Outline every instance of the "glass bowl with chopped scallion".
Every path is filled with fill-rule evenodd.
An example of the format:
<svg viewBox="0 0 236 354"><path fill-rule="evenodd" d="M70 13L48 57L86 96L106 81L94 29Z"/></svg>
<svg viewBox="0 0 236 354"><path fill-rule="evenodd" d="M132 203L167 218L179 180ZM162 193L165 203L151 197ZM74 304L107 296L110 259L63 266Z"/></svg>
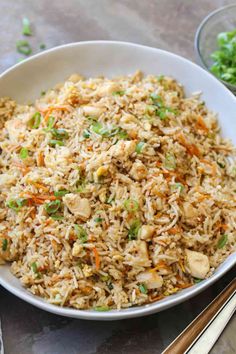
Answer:
<svg viewBox="0 0 236 354"><path fill-rule="evenodd" d="M217 10L208 15L201 23L196 33L195 40L195 49L198 61L200 65L214 75L227 87L236 95L236 4L234 5L228 5Z"/></svg>

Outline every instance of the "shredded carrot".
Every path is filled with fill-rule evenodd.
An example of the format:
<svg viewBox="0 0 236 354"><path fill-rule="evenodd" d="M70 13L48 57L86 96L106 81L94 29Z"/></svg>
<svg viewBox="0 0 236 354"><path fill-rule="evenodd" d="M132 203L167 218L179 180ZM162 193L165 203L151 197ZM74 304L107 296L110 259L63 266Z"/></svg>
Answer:
<svg viewBox="0 0 236 354"><path fill-rule="evenodd" d="M13 164L14 166L18 167L21 171L24 177L31 169L27 166L26 166L20 162L14 161Z"/></svg>
<svg viewBox="0 0 236 354"><path fill-rule="evenodd" d="M211 197L211 196L206 194L202 194L202 195L198 197L198 201L200 202L206 199L210 199Z"/></svg>
<svg viewBox="0 0 236 354"><path fill-rule="evenodd" d="M196 128L201 130L207 133L209 132L209 130L204 121L202 117L200 116L198 116L195 126Z"/></svg>
<svg viewBox="0 0 236 354"><path fill-rule="evenodd" d="M165 269L169 271L170 271L170 267L163 261L160 261L155 268L150 269L149 271L152 272L157 271L155 270Z"/></svg>
<svg viewBox="0 0 236 354"><path fill-rule="evenodd" d="M221 229L224 229L222 230L226 231L228 227L228 225L223 223L219 223L216 228L216 232L217 231Z"/></svg>
<svg viewBox="0 0 236 354"><path fill-rule="evenodd" d="M97 250L95 246L93 249L95 260L96 270L98 271L100 268L100 258Z"/></svg>
<svg viewBox="0 0 236 354"><path fill-rule="evenodd" d="M38 159L37 163L38 161L38 166L41 167L45 166L44 159L44 155L42 151L40 151L38 155Z"/></svg>
<svg viewBox="0 0 236 354"><path fill-rule="evenodd" d="M172 235L176 235L174 234L181 232L182 230L180 226L177 225L172 228L168 230L168 233Z"/></svg>
<svg viewBox="0 0 236 354"><path fill-rule="evenodd" d="M178 138L179 143L184 146L190 155L194 155L198 157L201 155L199 150L195 144L192 144L188 143L187 139L186 138L183 133L179 133L177 138Z"/></svg>
<svg viewBox="0 0 236 354"><path fill-rule="evenodd" d="M32 181L28 181L28 183L33 185L39 189L41 189L45 191L46 192L48 192L49 188L44 185L43 184Z"/></svg>

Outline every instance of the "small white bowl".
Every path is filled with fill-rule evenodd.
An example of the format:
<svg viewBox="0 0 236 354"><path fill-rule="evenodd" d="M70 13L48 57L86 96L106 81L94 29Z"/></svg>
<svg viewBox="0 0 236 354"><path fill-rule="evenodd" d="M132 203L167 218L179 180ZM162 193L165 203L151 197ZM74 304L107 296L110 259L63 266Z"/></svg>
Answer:
<svg viewBox="0 0 236 354"><path fill-rule="evenodd" d="M28 103L40 95L41 91L48 89L67 78L70 74L77 73L93 77L100 75L110 77L134 73L138 68L146 74L158 75L162 74L172 76L184 85L187 96L196 91L202 91L202 98L206 103L207 107L217 112L223 135L230 138L236 146L236 121L235 117L236 107L236 97L228 90L213 76L195 64L177 55L161 50L130 43L109 41L90 41L70 44L54 48L32 57L16 65L5 72L0 76L0 96L10 96L20 103ZM228 271L236 262L236 253L234 253L220 266L210 278L152 304L121 310L114 310L107 312L97 312L93 310L79 310L55 306L32 294L22 287L18 279L11 274L9 265L0 266L0 284L5 288L20 298L40 308L53 313L69 317L94 320L113 320L129 318L147 315L166 309L190 298L211 285Z"/></svg>

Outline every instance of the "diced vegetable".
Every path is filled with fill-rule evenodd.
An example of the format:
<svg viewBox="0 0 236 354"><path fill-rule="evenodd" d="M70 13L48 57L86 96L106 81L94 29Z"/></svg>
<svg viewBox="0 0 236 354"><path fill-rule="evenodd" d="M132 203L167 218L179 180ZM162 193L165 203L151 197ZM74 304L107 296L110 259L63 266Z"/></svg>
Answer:
<svg viewBox="0 0 236 354"><path fill-rule="evenodd" d="M228 235L224 234L219 240L217 244L217 248L219 249L223 248L226 244L228 240Z"/></svg>
<svg viewBox="0 0 236 354"><path fill-rule="evenodd" d="M50 131L53 137L59 140L68 139L69 135L67 131L64 129L58 129L52 128Z"/></svg>
<svg viewBox="0 0 236 354"><path fill-rule="evenodd" d="M118 95L119 96L123 96L125 93L125 91L121 91L123 90L119 91L116 91L111 94L114 96Z"/></svg>
<svg viewBox="0 0 236 354"><path fill-rule="evenodd" d="M17 212L21 210L20 209L24 206L27 205L27 199L23 198L19 198L17 199L12 199L7 202L7 206Z"/></svg>
<svg viewBox="0 0 236 354"><path fill-rule="evenodd" d="M19 40L18 42L17 40L16 47L18 52L27 56L29 56L32 52L32 50L30 45L28 41L24 40Z"/></svg>
<svg viewBox="0 0 236 354"><path fill-rule="evenodd" d="M28 126L33 129L35 129L39 128L41 121L41 116L40 112L36 112L28 122Z"/></svg>
<svg viewBox="0 0 236 354"><path fill-rule="evenodd" d="M34 273L38 273L38 267L36 262L33 262L31 265L31 267Z"/></svg>
<svg viewBox="0 0 236 354"><path fill-rule="evenodd" d="M75 223L74 227L76 234L79 240L83 243L87 241L88 237L86 230L81 226L80 226L76 224Z"/></svg>
<svg viewBox="0 0 236 354"><path fill-rule="evenodd" d="M204 279L195 278L194 279L194 283L199 283Z"/></svg>
<svg viewBox="0 0 236 354"><path fill-rule="evenodd" d="M93 220L97 223L100 223L104 220L100 217L98 217Z"/></svg>
<svg viewBox="0 0 236 354"><path fill-rule="evenodd" d="M23 147L22 149L21 147L20 153L21 154L19 154L21 159L26 159L28 156L28 149Z"/></svg>
<svg viewBox="0 0 236 354"><path fill-rule="evenodd" d="M57 200L52 201L48 203L46 203L44 207L46 211L49 215L55 214L59 209L61 206L61 201L57 199Z"/></svg>
<svg viewBox="0 0 236 354"><path fill-rule="evenodd" d="M91 136L91 134L86 128L83 133L83 137L87 139Z"/></svg>
<svg viewBox="0 0 236 354"><path fill-rule="evenodd" d="M126 200L125 200L124 204L124 208L129 212L134 212L138 210L139 209L139 205L138 202L132 199L128 199Z"/></svg>
<svg viewBox="0 0 236 354"><path fill-rule="evenodd" d="M22 24L23 22L23 27L22 34L27 36L31 36L32 34L31 28L30 27L30 23L29 19L25 17L24 19L23 17Z"/></svg>
<svg viewBox="0 0 236 354"><path fill-rule="evenodd" d="M139 230L141 227L141 221L138 219L134 221L133 222L130 226L130 228L128 232L128 238L129 240L133 240L137 238Z"/></svg>
<svg viewBox="0 0 236 354"><path fill-rule="evenodd" d="M98 306L93 309L96 311L103 312L108 311L111 309L107 306Z"/></svg>
<svg viewBox="0 0 236 354"><path fill-rule="evenodd" d="M147 294L147 288L145 284L140 284L139 287L141 293L146 294Z"/></svg>
<svg viewBox="0 0 236 354"><path fill-rule="evenodd" d="M6 252L5 251L7 250L8 244L8 240L7 239L3 239L2 244L2 251Z"/></svg>
<svg viewBox="0 0 236 354"><path fill-rule="evenodd" d="M174 183L176 184L171 185L171 191L174 192L177 190L181 190L179 191L182 192L184 191L184 187L183 184L179 183Z"/></svg>
<svg viewBox="0 0 236 354"><path fill-rule="evenodd" d="M55 214L51 215L51 218L54 220L61 220L65 217L63 215L59 214Z"/></svg>
<svg viewBox="0 0 236 354"><path fill-rule="evenodd" d="M174 170L176 167L176 161L175 157L173 153L167 153L165 156L164 167L169 170Z"/></svg>
<svg viewBox="0 0 236 354"><path fill-rule="evenodd" d="M141 153L142 149L145 144L144 142L139 142L136 146L136 150L135 150L139 155Z"/></svg>

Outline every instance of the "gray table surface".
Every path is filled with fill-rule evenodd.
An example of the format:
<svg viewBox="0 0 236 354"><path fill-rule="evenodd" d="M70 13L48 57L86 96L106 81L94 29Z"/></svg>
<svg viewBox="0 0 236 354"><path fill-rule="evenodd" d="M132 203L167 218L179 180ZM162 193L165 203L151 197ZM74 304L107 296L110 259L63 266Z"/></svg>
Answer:
<svg viewBox="0 0 236 354"><path fill-rule="evenodd" d="M18 39L22 39L21 30L21 20L25 15L32 21L34 36L29 39L32 45L34 53L39 52L39 43L45 43L48 48L66 43L85 40L103 39L129 41L157 47L168 50L194 60L193 40L196 29L202 19L211 11L233 1L217 0L114 0L40 0L36 1L28 0L0 0L1 19L0 24L1 41L0 46L0 73L15 64L21 55L16 52L15 46ZM160 353L199 313L226 285L235 276L235 268L213 286L192 299L175 307L155 315L137 319L109 322L93 322L64 318L44 312L20 300L0 287L0 316L5 350L5 354L80 354L87 353L108 354L112 353L141 354ZM234 316L210 353L215 354L226 354L236 353L236 316Z"/></svg>

